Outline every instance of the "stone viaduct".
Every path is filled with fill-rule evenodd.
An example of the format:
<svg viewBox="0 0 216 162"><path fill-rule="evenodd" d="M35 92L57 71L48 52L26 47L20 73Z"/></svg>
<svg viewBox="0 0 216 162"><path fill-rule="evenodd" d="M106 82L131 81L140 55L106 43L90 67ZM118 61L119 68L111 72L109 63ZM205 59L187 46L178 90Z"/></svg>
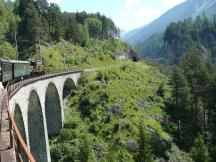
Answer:
<svg viewBox="0 0 216 162"><path fill-rule="evenodd" d="M11 112L13 113L16 124L23 138L30 150L32 154L37 162L51 162L50 155L49 146L49 142L48 138L57 135L62 127L64 122L64 112L63 110L64 98L70 94L71 90L73 90L77 84L79 78L81 74L81 70L77 72L60 74L61 75L55 75L33 81L23 86L10 96L9 101Z"/></svg>

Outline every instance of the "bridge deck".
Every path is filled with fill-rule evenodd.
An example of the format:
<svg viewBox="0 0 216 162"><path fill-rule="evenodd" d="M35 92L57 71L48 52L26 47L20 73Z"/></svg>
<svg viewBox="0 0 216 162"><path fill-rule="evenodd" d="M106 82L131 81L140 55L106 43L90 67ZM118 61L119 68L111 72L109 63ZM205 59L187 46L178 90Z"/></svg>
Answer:
<svg viewBox="0 0 216 162"><path fill-rule="evenodd" d="M7 100L4 89L1 86L0 88L0 162L16 162L16 157L14 147L11 147L10 129L8 117L7 108L5 102L6 104Z"/></svg>

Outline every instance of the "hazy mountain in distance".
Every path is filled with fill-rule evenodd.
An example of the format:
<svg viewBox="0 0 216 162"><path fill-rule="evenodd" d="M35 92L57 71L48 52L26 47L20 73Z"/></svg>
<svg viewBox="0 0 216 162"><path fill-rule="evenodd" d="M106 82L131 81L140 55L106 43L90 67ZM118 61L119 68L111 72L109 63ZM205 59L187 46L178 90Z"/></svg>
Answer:
<svg viewBox="0 0 216 162"><path fill-rule="evenodd" d="M120 37L123 38L126 34L127 36L128 31L121 29L120 30Z"/></svg>
<svg viewBox="0 0 216 162"><path fill-rule="evenodd" d="M186 18L192 17L193 18L198 17L196 16L201 15L204 13L209 17L210 17L214 14L216 14L216 0L188 0L180 4L169 10L158 18L149 24L145 26L131 31L122 37L122 39L132 44L133 45L135 45L141 41L143 41L150 37L152 34L156 33L163 32L166 28L171 22L177 22Z"/></svg>

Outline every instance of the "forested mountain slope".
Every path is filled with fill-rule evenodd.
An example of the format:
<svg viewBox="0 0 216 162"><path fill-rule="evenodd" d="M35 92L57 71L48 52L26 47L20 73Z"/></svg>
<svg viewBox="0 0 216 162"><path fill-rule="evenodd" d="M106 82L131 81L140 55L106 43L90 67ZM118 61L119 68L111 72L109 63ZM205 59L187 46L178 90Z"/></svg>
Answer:
<svg viewBox="0 0 216 162"><path fill-rule="evenodd" d="M171 98L169 107L171 120L176 124L176 128L174 132L175 140L179 147L191 153L191 156L195 162L216 162L216 147L215 124L216 114L215 103L216 83L215 85L216 77L216 73L215 68L208 59L204 59L200 54L199 50L195 46L191 46L186 52L182 58L180 62L178 68L177 66L172 70L172 74L170 78L171 92Z"/></svg>
<svg viewBox="0 0 216 162"><path fill-rule="evenodd" d="M88 42L90 42L93 40L98 40L100 41L113 39L114 43L119 36L119 30L111 19L99 13L93 13L89 14L84 11L82 12L71 13L67 12L62 12L57 4L53 3L49 3L45 0L16 0L15 2L7 1L0 0L0 16L1 20L0 25L0 57L2 58L9 59L7 58L15 59L15 48L17 44L17 50L19 54L19 59L25 60L30 58L31 59L40 52L40 44L51 48L53 44L61 42L63 40L65 40L72 44L81 48L87 48L92 44ZM124 43L121 44L124 46Z"/></svg>
<svg viewBox="0 0 216 162"><path fill-rule="evenodd" d="M151 23L143 27L130 32L123 37L123 39L136 46L139 42L144 41L149 38L152 34L157 33L164 32L167 26L172 22L178 22L179 20L183 20L190 17L194 18L205 13L209 19L213 16L212 15L216 13L216 1L214 0L187 0L181 4L169 10L157 19Z"/></svg>
<svg viewBox="0 0 216 162"><path fill-rule="evenodd" d="M14 59L15 57L15 49L11 44L11 43L7 41L7 38L12 36L9 34L14 31L16 29L16 25L20 18L13 13L14 7L13 3L6 1L0 0L0 57L3 58L10 58Z"/></svg>
<svg viewBox="0 0 216 162"><path fill-rule="evenodd" d="M214 16L213 21L209 20L206 16L200 17L198 16L194 21L191 19L187 19L183 21L176 23L171 23L166 30L164 36L164 40L166 47L167 58L175 59L177 61L182 57L189 48L193 46L197 48L201 56L206 59L206 58L211 59L215 58L216 54L216 16Z"/></svg>
<svg viewBox="0 0 216 162"><path fill-rule="evenodd" d="M216 51L215 46L216 48L216 15L211 20L206 17L206 15L202 15L193 20L192 18L185 19L184 21L180 21L176 23L171 23L167 28L164 33L158 33L154 34L149 38L143 42L140 42L136 47L143 55L146 58L163 58L167 60L171 63L178 63L181 58L185 53L190 46L195 46L203 57L203 58L212 60L214 63Z"/></svg>

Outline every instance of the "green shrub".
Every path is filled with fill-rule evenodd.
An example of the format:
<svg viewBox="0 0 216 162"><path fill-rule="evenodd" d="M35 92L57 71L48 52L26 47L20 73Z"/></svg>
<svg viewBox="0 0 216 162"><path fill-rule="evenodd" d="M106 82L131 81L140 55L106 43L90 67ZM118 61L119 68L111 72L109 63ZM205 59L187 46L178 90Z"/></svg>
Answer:
<svg viewBox="0 0 216 162"><path fill-rule="evenodd" d="M86 75L81 75L80 80L79 78L78 83L80 86L84 86L88 83L88 79Z"/></svg>
<svg viewBox="0 0 216 162"><path fill-rule="evenodd" d="M210 160L209 154L208 152L208 148L205 143L203 139L203 136L199 135L195 141L195 143L191 151L191 155L192 159L196 162L209 162Z"/></svg>
<svg viewBox="0 0 216 162"><path fill-rule="evenodd" d="M96 78L97 80L102 81L106 81L106 82L110 79L109 74L107 70L102 70L98 71Z"/></svg>
<svg viewBox="0 0 216 162"><path fill-rule="evenodd" d="M7 59L15 59L16 57L16 53L15 48L13 48L11 44L7 42L2 42L4 43L0 44L0 58Z"/></svg>
<svg viewBox="0 0 216 162"><path fill-rule="evenodd" d="M160 83L159 87L156 93L158 96L163 97L165 96L165 92L164 83Z"/></svg>

